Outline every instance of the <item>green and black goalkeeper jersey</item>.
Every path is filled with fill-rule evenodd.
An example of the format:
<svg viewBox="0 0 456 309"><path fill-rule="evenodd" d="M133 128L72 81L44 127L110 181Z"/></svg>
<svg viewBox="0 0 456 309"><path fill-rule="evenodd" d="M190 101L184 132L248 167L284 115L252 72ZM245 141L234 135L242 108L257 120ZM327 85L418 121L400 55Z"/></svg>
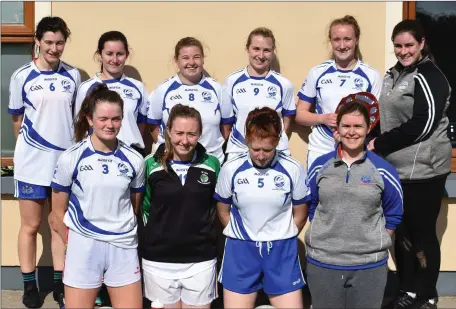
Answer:
<svg viewBox="0 0 456 309"><path fill-rule="evenodd" d="M149 261L173 263L191 263L211 260L216 257L216 244L215 223L216 203L213 196L220 167L219 159L205 152L205 148L199 143L196 148L196 155L188 170L184 186L168 161L166 171L158 159L165 149L162 143L154 155L146 156L146 189L141 210L145 226L142 242L142 257Z"/></svg>

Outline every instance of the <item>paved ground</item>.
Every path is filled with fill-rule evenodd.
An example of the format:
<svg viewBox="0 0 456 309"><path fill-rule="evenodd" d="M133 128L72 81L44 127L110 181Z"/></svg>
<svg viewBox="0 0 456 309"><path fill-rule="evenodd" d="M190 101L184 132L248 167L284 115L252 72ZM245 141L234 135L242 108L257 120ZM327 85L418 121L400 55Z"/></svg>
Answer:
<svg viewBox="0 0 456 309"><path fill-rule="evenodd" d="M14 308L24 308L21 301L22 292L20 291L2 290L1 306L0 307L5 309ZM444 297L440 299L438 304L438 308L443 309L456 309L456 297ZM45 309L50 308L48 309L58 308L57 304L54 301L52 297L52 293L47 295L43 295L45 298L45 302L42 308Z"/></svg>

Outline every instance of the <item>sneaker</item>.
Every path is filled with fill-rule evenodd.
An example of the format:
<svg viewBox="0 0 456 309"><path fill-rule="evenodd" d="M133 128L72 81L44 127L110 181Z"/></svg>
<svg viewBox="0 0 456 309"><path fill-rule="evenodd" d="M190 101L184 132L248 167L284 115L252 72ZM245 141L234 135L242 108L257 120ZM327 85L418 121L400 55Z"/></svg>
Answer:
<svg viewBox="0 0 456 309"><path fill-rule="evenodd" d="M33 288L35 289L25 290L22 299L22 301L25 307L30 308L40 308L42 304L39 292L37 288Z"/></svg>
<svg viewBox="0 0 456 309"><path fill-rule="evenodd" d="M53 293L53 297L54 299L57 303L60 309L64 309L65 307L65 303L64 294L65 293L54 290Z"/></svg>
<svg viewBox="0 0 456 309"><path fill-rule="evenodd" d="M437 309L437 307L436 303L432 303L427 300L421 300L417 305L415 308L418 309Z"/></svg>
<svg viewBox="0 0 456 309"><path fill-rule="evenodd" d="M413 308L417 301L417 300L416 296L415 298L404 292L402 292L402 293L396 300L392 308L395 309L409 309Z"/></svg>

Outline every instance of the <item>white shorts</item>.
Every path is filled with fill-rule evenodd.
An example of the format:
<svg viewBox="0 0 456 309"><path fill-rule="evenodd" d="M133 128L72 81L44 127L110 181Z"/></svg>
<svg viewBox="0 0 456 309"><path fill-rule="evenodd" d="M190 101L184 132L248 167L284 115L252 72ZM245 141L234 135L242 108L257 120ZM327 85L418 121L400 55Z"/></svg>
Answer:
<svg viewBox="0 0 456 309"><path fill-rule="evenodd" d="M201 306L209 304L218 297L217 290L217 282L216 278L217 274L216 268L216 264L190 277L177 279L169 279L151 273L143 263L143 274L145 293L146 298L152 301L158 300L165 305L175 304L181 300L185 304L193 306Z"/></svg>
<svg viewBox="0 0 456 309"><path fill-rule="evenodd" d="M68 286L83 289L87 289L100 288L103 282L109 287L120 287L135 283L141 279L140 266L137 252L137 248L129 249L117 247L109 243L97 240L83 236L69 229L68 241L63 278L63 283Z"/></svg>

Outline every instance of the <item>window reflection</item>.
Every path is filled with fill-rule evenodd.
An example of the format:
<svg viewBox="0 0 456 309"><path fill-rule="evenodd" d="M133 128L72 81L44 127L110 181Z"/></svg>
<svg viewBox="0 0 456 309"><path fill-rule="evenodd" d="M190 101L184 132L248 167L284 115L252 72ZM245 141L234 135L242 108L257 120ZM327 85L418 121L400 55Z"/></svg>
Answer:
<svg viewBox="0 0 456 309"><path fill-rule="evenodd" d="M2 1L1 4L1 23L4 24L24 24L24 3L21 1L10 2L6 2Z"/></svg>

